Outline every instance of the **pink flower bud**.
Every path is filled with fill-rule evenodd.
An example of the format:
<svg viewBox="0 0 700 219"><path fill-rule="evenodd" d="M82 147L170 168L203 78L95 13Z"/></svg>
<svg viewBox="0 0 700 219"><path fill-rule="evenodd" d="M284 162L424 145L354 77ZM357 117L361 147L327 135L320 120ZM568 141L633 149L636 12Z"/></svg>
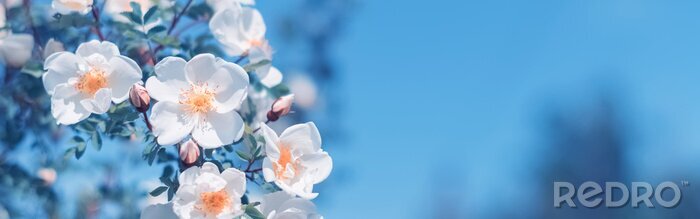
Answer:
<svg viewBox="0 0 700 219"><path fill-rule="evenodd" d="M198 159L200 154L200 151L198 145L191 139L180 145L180 149L179 153L181 161L186 165L189 166L193 165Z"/></svg>
<svg viewBox="0 0 700 219"><path fill-rule="evenodd" d="M150 102L150 96L149 96L147 91L143 86L138 84L134 84L131 89L129 94L130 100L130 101L134 107L135 107L138 112L145 112L148 110Z"/></svg>
<svg viewBox="0 0 700 219"><path fill-rule="evenodd" d="M281 117L288 114L290 112L294 98L294 97L293 93L289 95L283 96L274 101L272 105L271 110L267 113L267 117L269 121L275 121L279 119Z"/></svg>

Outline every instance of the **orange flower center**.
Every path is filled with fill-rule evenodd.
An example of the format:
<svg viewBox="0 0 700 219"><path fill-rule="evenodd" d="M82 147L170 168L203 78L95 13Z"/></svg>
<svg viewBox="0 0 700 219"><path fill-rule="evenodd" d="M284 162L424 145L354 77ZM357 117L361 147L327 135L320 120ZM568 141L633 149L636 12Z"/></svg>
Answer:
<svg viewBox="0 0 700 219"><path fill-rule="evenodd" d="M206 113L214 108L214 97L215 93L205 84L198 85L193 85L188 89L181 93L181 99L178 103L185 105L185 109L189 112L194 114L197 113Z"/></svg>
<svg viewBox="0 0 700 219"><path fill-rule="evenodd" d="M231 204L231 201L228 196L227 192L222 189L222 190L215 192L205 192L201 194L200 193L200 197L201 205L197 207L208 215L217 215L221 213L225 208Z"/></svg>
<svg viewBox="0 0 700 219"><path fill-rule="evenodd" d="M89 71L84 74L79 78L78 82L75 86L76 89L82 92L93 96L99 90L103 88L107 87L108 83L105 74L104 70L95 67L91 67Z"/></svg>
<svg viewBox="0 0 700 219"><path fill-rule="evenodd" d="M263 43L263 41L255 39L253 39L249 41L252 46L261 46Z"/></svg>
<svg viewBox="0 0 700 219"><path fill-rule="evenodd" d="M290 176L286 176L285 173L288 165L292 165L291 166L295 173L297 172L297 167L295 161L292 156L290 147L284 144L280 143L279 142L280 156L279 158L273 167L276 177L280 179L286 179Z"/></svg>

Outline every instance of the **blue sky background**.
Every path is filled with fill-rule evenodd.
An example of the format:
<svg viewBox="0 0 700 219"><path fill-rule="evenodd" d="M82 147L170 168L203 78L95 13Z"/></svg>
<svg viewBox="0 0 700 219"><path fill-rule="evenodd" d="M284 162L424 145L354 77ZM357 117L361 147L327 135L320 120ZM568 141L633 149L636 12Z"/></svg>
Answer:
<svg viewBox="0 0 700 219"><path fill-rule="evenodd" d="M452 191L447 199L465 214L474 217L497 217L512 214L522 217L535 217L539 208L551 206L551 200L541 203L530 200L551 197L550 185L539 173L545 167L541 159L551 156L542 126L542 114L554 109L575 111L603 97L613 102L626 129L623 134L626 142L622 163L625 167L625 179L607 179L611 181L640 180L685 180L694 178L700 163L700 88L700 1L615 0L577 1L538 0L532 1L430 1L357 1L348 25L333 52L340 67L342 102L345 114L337 120L344 125L347 136L340 146L326 145L343 177L330 183L318 204L326 218L357 218L360 211L374 218L413 218L430 216L437 201L434 196L444 190ZM270 38L275 45L275 15L284 13L286 5L278 1L260 1L258 5L271 29ZM584 125L589 120L586 114L571 114Z"/></svg>

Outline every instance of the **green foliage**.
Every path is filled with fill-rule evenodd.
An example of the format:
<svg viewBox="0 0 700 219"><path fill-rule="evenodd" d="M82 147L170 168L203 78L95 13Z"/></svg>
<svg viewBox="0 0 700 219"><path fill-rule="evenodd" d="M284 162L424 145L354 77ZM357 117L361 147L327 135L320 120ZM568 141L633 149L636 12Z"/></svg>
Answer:
<svg viewBox="0 0 700 219"><path fill-rule="evenodd" d="M68 28L70 27L79 28L87 26L91 26L95 25L95 20L90 17L76 13L71 13L73 14L64 15L60 14L56 14L52 17L54 17L55 27L60 28Z"/></svg>
<svg viewBox="0 0 700 219"><path fill-rule="evenodd" d="M260 204L257 202L253 203L252 203L245 206L245 214L249 217L253 219L263 219L267 218L254 206L256 206Z"/></svg>

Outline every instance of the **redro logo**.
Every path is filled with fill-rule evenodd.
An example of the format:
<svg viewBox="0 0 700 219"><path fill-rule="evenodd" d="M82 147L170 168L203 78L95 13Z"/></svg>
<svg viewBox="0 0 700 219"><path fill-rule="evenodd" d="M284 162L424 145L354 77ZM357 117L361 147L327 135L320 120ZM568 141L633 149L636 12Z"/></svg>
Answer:
<svg viewBox="0 0 700 219"><path fill-rule="evenodd" d="M625 206L630 200L633 208L639 208L639 203L643 202L649 208L653 208L652 199L659 205L666 208L673 208L679 204L682 196L681 191L678 185L669 181L658 184L654 189L650 183L644 182L631 182L631 192L625 184L618 182L605 182L605 207L614 208ZM561 208L561 205L564 201L570 207L575 208L577 207L573 200L575 196L580 204L588 208L597 208L603 201L603 197L598 197L603 191L602 186L595 182L588 181L583 183L576 190L573 184L566 182L554 182L553 186L554 190L554 207ZM673 197L669 200L663 199L662 194L666 190L673 191ZM621 191L622 195L618 200L613 200L613 190L617 190ZM567 190L565 194L561 194L563 189ZM644 192L640 194L640 189Z"/></svg>

